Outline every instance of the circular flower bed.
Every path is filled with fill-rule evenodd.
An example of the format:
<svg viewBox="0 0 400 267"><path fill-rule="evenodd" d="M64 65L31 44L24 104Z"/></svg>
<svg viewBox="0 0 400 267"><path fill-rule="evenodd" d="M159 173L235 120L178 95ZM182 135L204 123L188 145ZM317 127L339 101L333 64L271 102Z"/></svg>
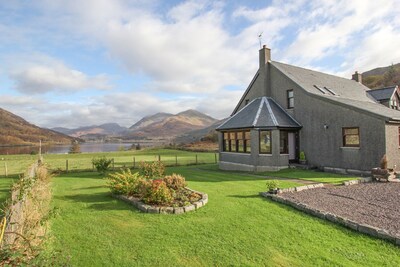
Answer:
<svg viewBox="0 0 400 267"><path fill-rule="evenodd" d="M118 198L131 203L142 211L152 213L169 213L178 214L197 209L205 205L208 201L208 196L206 194L192 190L186 187L187 184L184 177L178 174L165 175L165 168L161 162L156 162L152 163L142 163L138 173L132 173L129 168L120 172L110 174L106 177L107 185L110 189L113 195Z"/></svg>

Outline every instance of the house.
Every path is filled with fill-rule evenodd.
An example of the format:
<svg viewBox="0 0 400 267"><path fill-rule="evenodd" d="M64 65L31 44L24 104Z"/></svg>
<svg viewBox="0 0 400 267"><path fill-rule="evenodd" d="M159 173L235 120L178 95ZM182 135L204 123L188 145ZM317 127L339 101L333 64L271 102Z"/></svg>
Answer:
<svg viewBox="0 0 400 267"><path fill-rule="evenodd" d="M219 168L226 170L259 171L276 170L287 168L291 162L298 162L300 152L304 152L309 165L328 170L345 171L357 173L379 166L380 160L385 153L389 159L388 166L400 165L400 112L381 105L368 93L369 89L361 84L361 75L356 72L351 80L271 60L271 50L265 46L259 52L259 68L230 117L217 128L219 137L220 159Z"/></svg>
<svg viewBox="0 0 400 267"><path fill-rule="evenodd" d="M370 96L380 103L390 108L394 109L399 110L400 106L400 90L398 86L397 85L393 85L393 86L383 88L375 89L367 91Z"/></svg>

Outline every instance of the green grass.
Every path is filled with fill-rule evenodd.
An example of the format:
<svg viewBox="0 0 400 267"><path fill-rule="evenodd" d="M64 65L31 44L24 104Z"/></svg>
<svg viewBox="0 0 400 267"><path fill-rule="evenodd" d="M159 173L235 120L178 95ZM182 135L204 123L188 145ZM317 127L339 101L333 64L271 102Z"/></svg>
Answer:
<svg viewBox="0 0 400 267"><path fill-rule="evenodd" d="M275 172L263 172L259 174L273 177L277 177L297 179L325 183L339 184L345 181L359 179L359 177L353 176L347 176L319 171L308 170L294 169L285 169Z"/></svg>
<svg viewBox="0 0 400 267"><path fill-rule="evenodd" d="M112 152L90 153L68 154L47 154L43 155L44 161L46 163L53 169L66 170L66 162L68 159L68 167L69 171L86 170L92 169L92 158L104 156L108 158L114 158L115 167L132 167L135 160L135 166L138 167L141 161L155 161L159 159L167 165L175 165L177 160L179 165L200 164L215 162L215 153L203 152L193 152L168 149L145 149L141 150L123 151ZM5 175L5 165L7 165L8 174L19 174L24 172L28 166L38 159L38 155L0 155L0 177Z"/></svg>
<svg viewBox="0 0 400 267"><path fill-rule="evenodd" d="M16 178L17 180L17 177L3 177L1 178L0 179L0 204L4 202L10 195L10 192L11 186L13 183ZM0 207L1 209L1 204Z"/></svg>
<svg viewBox="0 0 400 267"><path fill-rule="evenodd" d="M197 211L180 215L159 215L142 213L130 205L111 197L103 179L98 174L91 172L63 175L54 179L53 183L54 197L53 204L58 210L58 215L51 221L51 237L46 250L47 254L59 252L65 259L70 256L70 264L74 266L400 266L400 252L399 248L387 242L369 237L331 223L302 213L289 207L260 197L258 193L266 190L264 178L249 174L220 171L213 165L168 168L168 172L182 173L186 178L190 188L208 193L210 203ZM291 187L297 184L281 180L281 187Z"/></svg>

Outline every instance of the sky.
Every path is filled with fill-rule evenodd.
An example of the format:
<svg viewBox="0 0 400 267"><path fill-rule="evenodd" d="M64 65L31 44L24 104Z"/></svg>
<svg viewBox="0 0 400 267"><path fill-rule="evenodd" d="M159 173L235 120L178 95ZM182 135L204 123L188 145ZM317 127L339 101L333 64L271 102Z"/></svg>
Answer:
<svg viewBox="0 0 400 267"><path fill-rule="evenodd" d="M65 127L70 128L114 122L129 127L143 117L159 112L177 113L189 109L195 109L216 118L221 119L229 116L257 70L260 42L270 47L273 60L349 78L356 70L360 72L400 62L399 38L400 34L400 5L398 0L303 0L271 1L265 0L199 1L155 0L34 0L0 0L0 107L9 111L41 127Z"/></svg>

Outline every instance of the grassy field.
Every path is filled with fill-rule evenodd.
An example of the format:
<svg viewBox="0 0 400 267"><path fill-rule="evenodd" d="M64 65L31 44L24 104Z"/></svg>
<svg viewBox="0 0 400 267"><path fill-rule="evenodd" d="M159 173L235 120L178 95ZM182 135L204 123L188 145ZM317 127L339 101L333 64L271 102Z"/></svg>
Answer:
<svg viewBox="0 0 400 267"><path fill-rule="evenodd" d="M306 180L320 183L325 183L340 184L347 180L352 180L359 179L359 177L353 176L346 176L338 174L322 172L323 171L312 171L297 169L285 169L275 172L264 172L259 174L271 177L290 178L295 179Z"/></svg>
<svg viewBox="0 0 400 267"><path fill-rule="evenodd" d="M72 171L81 170L88 170L92 169L92 158L104 156L108 158L113 158L115 163L116 168L125 166L126 167L139 166L140 161L155 161L159 159L167 165L176 165L174 164L182 165L211 163L215 163L217 155L215 153L201 152L193 152L168 149L143 149L145 150L140 150L94 153L66 154L43 154L44 162L48 164L51 169L56 170L66 170L67 161L68 159L68 170ZM8 175L23 173L28 166L38 159L38 155L31 155L26 154L22 155L0 155L0 177L5 176L6 170L5 166L7 165L7 169Z"/></svg>
<svg viewBox="0 0 400 267"><path fill-rule="evenodd" d="M369 237L331 223L302 213L284 205L259 197L258 192L266 190L264 178L250 174L219 171L216 165L193 166L168 168L168 172L182 173L192 188L209 194L209 204L197 211L180 215L166 215L144 214L127 204L111 197L101 176L94 172L72 173L54 178L53 185L54 194L53 203L59 213L51 222L51 238L43 255L57 255L61 262L46 262L51 265L66 263L76 266L400 266L400 249L390 243ZM281 187L291 187L297 184L281 180Z"/></svg>
<svg viewBox="0 0 400 267"><path fill-rule="evenodd" d="M10 192L11 186L14 180L18 178L15 176L13 177L9 177L5 178L5 177L0 178L0 209L2 208L1 203L2 203L10 196Z"/></svg>

